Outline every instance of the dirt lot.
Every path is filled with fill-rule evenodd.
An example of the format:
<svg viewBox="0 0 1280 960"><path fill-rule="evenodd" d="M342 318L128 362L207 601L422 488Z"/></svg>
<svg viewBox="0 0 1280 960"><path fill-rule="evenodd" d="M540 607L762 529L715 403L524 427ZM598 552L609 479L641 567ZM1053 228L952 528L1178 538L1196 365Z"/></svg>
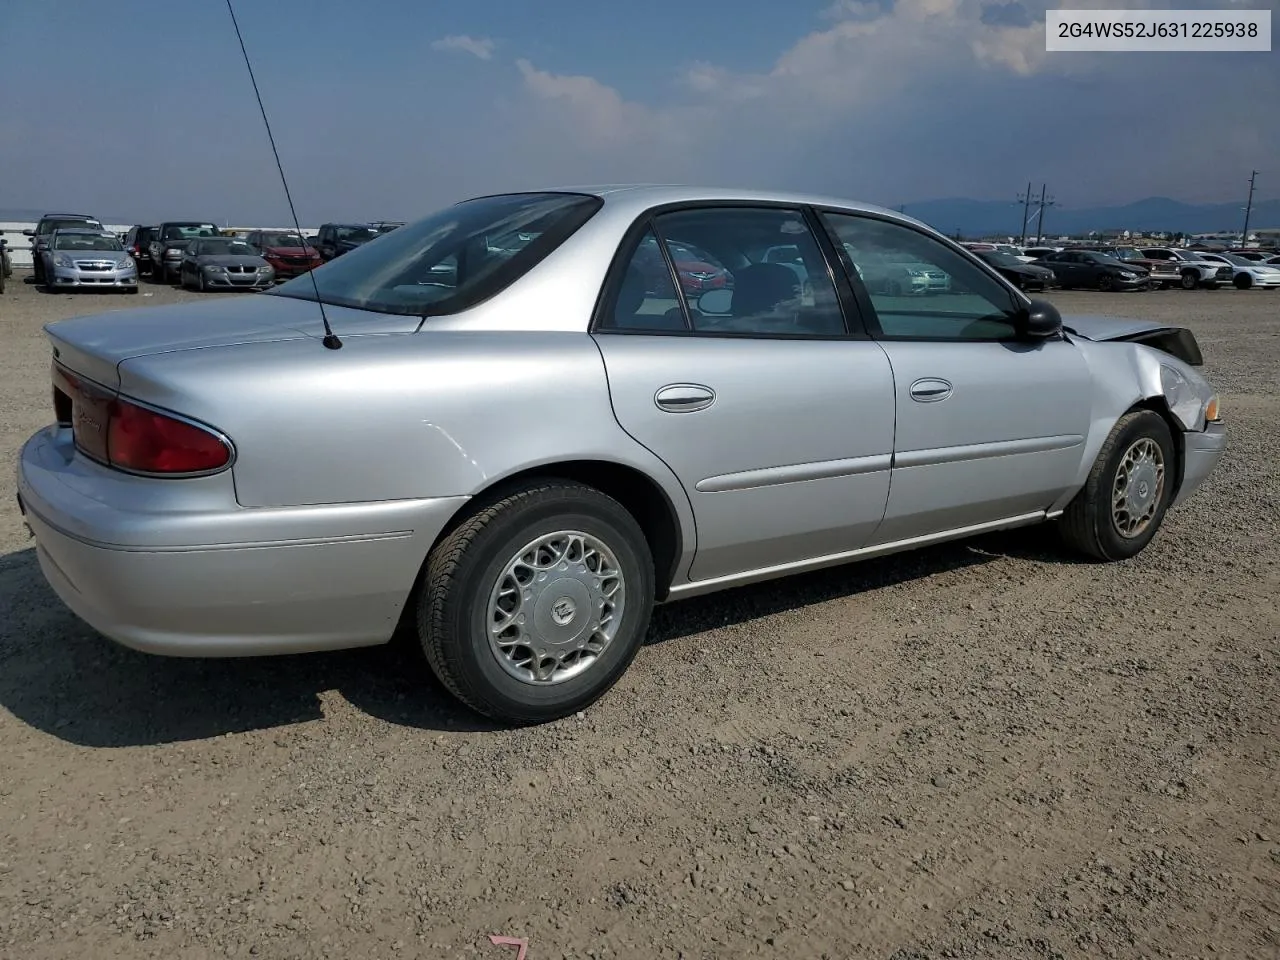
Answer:
<svg viewBox="0 0 1280 960"><path fill-rule="evenodd" d="M1155 544L1136 561L1106 567L1074 563L1040 530L997 536L662 608L649 645L617 688L583 717L519 733L489 729L450 703L408 648L240 662L164 660L122 650L74 620L45 587L15 507L9 467L0 492L0 957L514 958L487 934L529 938L528 957L1094 957L1259 958L1280 956L1280 427L1280 293L1170 291L1131 295L1057 294L1061 309L1181 319L1199 335L1232 431L1228 456L1208 489L1170 517ZM0 459L11 466L21 440L50 418L48 354L40 323L74 314L187 300L195 295L144 285L148 297L47 295L17 281L0 300Z"/></svg>

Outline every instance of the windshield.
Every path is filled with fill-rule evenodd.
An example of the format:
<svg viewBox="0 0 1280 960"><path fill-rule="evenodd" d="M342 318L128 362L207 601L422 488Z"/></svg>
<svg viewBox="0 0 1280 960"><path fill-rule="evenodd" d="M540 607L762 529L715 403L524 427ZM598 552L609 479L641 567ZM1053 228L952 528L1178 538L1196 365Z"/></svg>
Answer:
<svg viewBox="0 0 1280 960"><path fill-rule="evenodd" d="M38 232L46 235L60 229L101 229L104 227L98 220L75 219L53 219L42 221Z"/></svg>
<svg viewBox="0 0 1280 960"><path fill-rule="evenodd" d="M114 235L106 234L59 234L54 237L53 247L57 250L102 251L120 251L124 249L122 243Z"/></svg>
<svg viewBox="0 0 1280 960"><path fill-rule="evenodd" d="M235 238L202 238L194 245L192 252L198 255L216 255L257 256L257 251L246 242Z"/></svg>
<svg viewBox="0 0 1280 960"><path fill-rule="evenodd" d="M443 315L464 310L491 297L515 282L568 238L600 208L602 201L595 196L561 193L532 193L492 196L465 201L382 236L377 243L355 249L308 274L285 283L266 294L316 300L316 286L323 303L393 314L416 315Z"/></svg>
<svg viewBox="0 0 1280 960"><path fill-rule="evenodd" d="M337 240L353 243L363 243L373 239L379 235L377 230L371 227L351 227L338 227L336 231Z"/></svg>
<svg viewBox="0 0 1280 960"><path fill-rule="evenodd" d="M1130 247L1118 247L1106 252L1111 256L1121 259L1145 259L1142 254L1138 249Z"/></svg>
<svg viewBox="0 0 1280 960"><path fill-rule="evenodd" d="M979 251L978 256L986 262L994 266L1013 267L1020 267L1026 265L1016 257L1006 253L999 252Z"/></svg>
<svg viewBox="0 0 1280 960"><path fill-rule="evenodd" d="M261 244L265 247L300 248L305 245L303 239L299 234L279 233L268 233L262 235Z"/></svg>
<svg viewBox="0 0 1280 960"><path fill-rule="evenodd" d="M163 240L185 240L197 237L217 237L219 228L210 223L173 223L165 226L161 238Z"/></svg>

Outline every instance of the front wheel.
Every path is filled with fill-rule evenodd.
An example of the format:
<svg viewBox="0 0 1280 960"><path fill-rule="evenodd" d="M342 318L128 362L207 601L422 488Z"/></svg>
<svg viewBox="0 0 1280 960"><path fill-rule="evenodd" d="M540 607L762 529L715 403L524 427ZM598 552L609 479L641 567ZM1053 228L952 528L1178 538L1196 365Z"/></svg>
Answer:
<svg viewBox="0 0 1280 960"><path fill-rule="evenodd" d="M1238 275L1234 278L1234 285L1241 290L1248 290L1252 285L1252 279L1250 275L1242 273Z"/></svg>
<svg viewBox="0 0 1280 960"><path fill-rule="evenodd" d="M654 567L648 544L636 520L617 501L590 487L562 480L547 480L517 489L469 517L438 544L430 554L417 603L417 632L430 666L448 690L475 711L505 724L526 725L551 721L582 710L609 690L620 678L638 652L648 628L654 597Z"/></svg>
<svg viewBox="0 0 1280 960"><path fill-rule="evenodd" d="M1199 275L1193 271L1186 271L1181 276L1181 287L1185 290L1193 290L1199 285Z"/></svg>
<svg viewBox="0 0 1280 960"><path fill-rule="evenodd" d="M1068 545L1096 560L1113 561L1127 559L1140 553L1156 534L1171 499L1175 465L1175 450L1170 427L1159 414L1148 410L1138 410L1127 414L1118 421L1100 450L1084 486L1068 506L1059 521L1060 533Z"/></svg>
<svg viewBox="0 0 1280 960"><path fill-rule="evenodd" d="M1097 284L1098 291L1108 292L1114 289L1114 280L1109 274L1103 273L1098 277Z"/></svg>

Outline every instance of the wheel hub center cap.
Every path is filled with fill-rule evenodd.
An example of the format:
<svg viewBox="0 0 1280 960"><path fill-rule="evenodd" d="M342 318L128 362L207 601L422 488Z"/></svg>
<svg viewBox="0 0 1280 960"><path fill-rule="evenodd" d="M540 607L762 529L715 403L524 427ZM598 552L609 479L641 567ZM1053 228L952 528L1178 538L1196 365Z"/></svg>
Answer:
<svg viewBox="0 0 1280 960"><path fill-rule="evenodd" d="M1137 514L1143 513L1153 500L1157 486L1155 469L1150 463L1144 463L1137 468L1130 482L1128 496L1130 512Z"/></svg>
<svg viewBox="0 0 1280 960"><path fill-rule="evenodd" d="M576 643L592 627L592 608L590 591L581 578L571 575L561 575L537 586L533 615L535 632L548 644L557 646Z"/></svg>

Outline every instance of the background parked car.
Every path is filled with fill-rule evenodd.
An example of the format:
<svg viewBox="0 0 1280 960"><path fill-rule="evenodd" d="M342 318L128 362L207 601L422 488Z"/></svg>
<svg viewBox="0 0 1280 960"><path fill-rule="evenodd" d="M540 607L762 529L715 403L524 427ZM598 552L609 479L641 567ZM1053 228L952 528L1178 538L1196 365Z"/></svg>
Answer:
<svg viewBox="0 0 1280 960"><path fill-rule="evenodd" d="M156 232L156 226L135 225L126 234L122 241L125 248L134 259L140 276L151 274L151 262L149 250L149 245Z"/></svg>
<svg viewBox="0 0 1280 960"><path fill-rule="evenodd" d="M138 276L136 264L117 235L110 231L80 227L54 230L42 252L44 285L50 291L88 287L97 288L110 287L137 294L138 290Z"/></svg>
<svg viewBox="0 0 1280 960"><path fill-rule="evenodd" d="M1104 291L1119 290L1138 290L1147 288L1150 283L1149 270L1138 265L1124 263L1114 258L1092 250L1063 250L1048 255L1036 261L1036 265L1051 269L1062 289L1085 288Z"/></svg>
<svg viewBox="0 0 1280 960"><path fill-rule="evenodd" d="M1055 273L1050 269L1031 262L1024 262L1020 259L995 249L989 251L981 250L974 252L977 257L995 269L1003 276L1020 289L1025 290L1044 290L1056 282Z"/></svg>
<svg viewBox="0 0 1280 960"><path fill-rule="evenodd" d="M1204 253L1200 255L1205 259L1230 265L1234 271L1232 281L1238 289L1249 289L1255 287L1262 289L1274 289L1280 286L1280 268L1248 259L1233 253Z"/></svg>
<svg viewBox="0 0 1280 960"><path fill-rule="evenodd" d="M1122 262L1143 267L1149 272L1149 277L1153 284L1161 288L1179 284L1181 277L1174 263L1167 260L1146 258L1138 248L1129 246L1101 246L1080 245L1069 248L1075 250L1090 250L1109 256Z"/></svg>
<svg viewBox="0 0 1280 960"><path fill-rule="evenodd" d="M238 289L261 290L272 286L276 280L274 270L255 248L242 239L214 236L193 238L185 245L179 269L179 283L184 288L193 288L203 292L212 289Z"/></svg>
<svg viewBox="0 0 1280 960"><path fill-rule="evenodd" d="M7 280L12 274L12 266L10 256L8 250L8 242L5 238L0 238L0 294L5 292Z"/></svg>
<svg viewBox="0 0 1280 960"><path fill-rule="evenodd" d="M105 229L101 221L88 215L68 214L46 214L38 222L35 228L24 230L23 234L31 239L33 271L34 278L37 283L44 283L44 267L42 255L48 244L48 238L55 230L65 228L89 228L101 231Z"/></svg>
<svg viewBox="0 0 1280 960"><path fill-rule="evenodd" d="M315 245L324 261L332 260L376 238L379 234L377 228L368 224L350 224L326 223L319 228Z"/></svg>
<svg viewBox="0 0 1280 960"><path fill-rule="evenodd" d="M187 243L194 238L220 236L220 231L213 222L189 221L168 221L160 224L149 245L152 273L152 279L157 282L170 283L177 277Z"/></svg>
<svg viewBox="0 0 1280 960"><path fill-rule="evenodd" d="M278 279L292 278L320 265L324 262L318 250L300 234L295 231L252 231L244 239L251 246L271 265Z"/></svg>
<svg viewBox="0 0 1280 960"><path fill-rule="evenodd" d="M1200 287L1215 289L1223 284L1232 282L1233 272L1231 266L1203 259L1202 255L1196 252L1178 248L1160 247L1145 247L1140 249L1145 258L1169 261L1179 273L1181 286L1185 289L1193 289Z"/></svg>

